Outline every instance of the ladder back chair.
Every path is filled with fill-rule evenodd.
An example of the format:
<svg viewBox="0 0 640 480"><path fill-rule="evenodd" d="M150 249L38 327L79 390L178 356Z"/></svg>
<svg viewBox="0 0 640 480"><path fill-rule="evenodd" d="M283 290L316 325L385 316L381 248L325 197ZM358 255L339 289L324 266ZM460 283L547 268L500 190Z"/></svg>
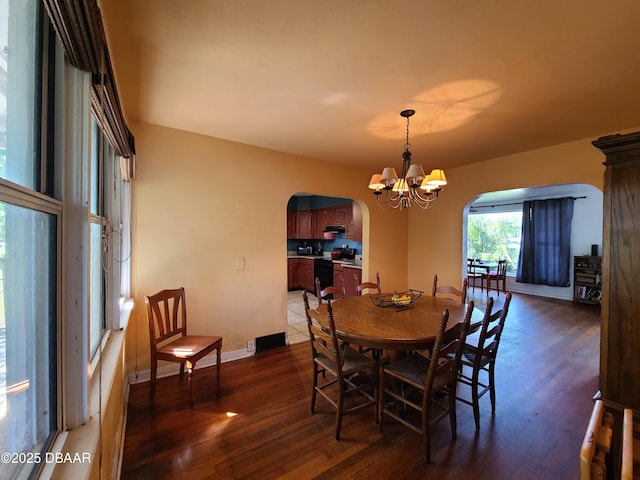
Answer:
<svg viewBox="0 0 640 480"><path fill-rule="evenodd" d="M361 284L356 273L353 274L357 295L362 295L363 290L368 289L376 289L379 296L382 292L381 289L381 285L380 276L379 272L376 272L376 283L370 282L362 282Z"/></svg>
<svg viewBox="0 0 640 480"><path fill-rule="evenodd" d="M216 350L217 384L219 388L220 380L222 337L214 336L187 335L187 317L185 295L185 291L183 287L176 289L166 289L145 298L150 340L150 367L151 371L150 386L150 402L154 401L156 386L157 364L159 360L180 363L179 380L183 380L185 366L188 373L189 395L190 405L193 409L194 399L194 373L196 362Z"/></svg>
<svg viewBox="0 0 640 480"><path fill-rule="evenodd" d="M468 287L468 281L466 277L463 282L462 290L452 286L438 286L438 279L437 274L434 274L434 277L432 289L432 296L436 296L436 294L445 294L452 295L456 297L459 297L462 304L465 304L467 295Z"/></svg>
<svg viewBox="0 0 640 480"><path fill-rule="evenodd" d="M480 429L479 399L486 393L490 392L492 415L495 415L496 394L495 389L495 364L499 345L512 296L508 291L502 309L492 313L493 305L493 297L488 298L485 313L476 338L475 333L468 337L463 349L463 354L460 367L459 382L471 387L471 399L458 397L459 401L473 407L476 430Z"/></svg>
<svg viewBox="0 0 640 480"><path fill-rule="evenodd" d="M481 291L483 291L484 271L481 270L474 267L474 264L476 260L472 258L467 258L467 274L468 282L472 288L472 291L475 292L476 280L480 280Z"/></svg>
<svg viewBox="0 0 640 480"><path fill-rule="evenodd" d="M341 285L339 286L331 285L321 289L320 279L317 276L315 279L316 294L318 301L318 305L322 304L323 300L326 300L331 294L334 300L341 298L345 296L345 292L344 281L343 277L340 277L341 281Z"/></svg>
<svg viewBox="0 0 640 480"><path fill-rule="evenodd" d="M313 385L311 401L311 414L315 413L317 393L325 398L336 410L336 421L335 438L339 441L343 416L372 404L374 411L374 420L377 416L377 403L378 367L374 360L353 349L346 344L339 341L336 334L335 324L330 300L327 301L327 316L321 315L309 307L307 292L303 290L303 298L307 320L313 365ZM349 395L351 401L348 406L344 405Z"/></svg>
<svg viewBox="0 0 640 480"><path fill-rule="evenodd" d="M384 417L388 416L418 433L422 436L423 457L426 463L431 463L431 439L430 426L445 417L449 417L452 439L455 440L457 435L456 410L456 391L462 351L469 328L474 305L473 301L468 305L464 320L446 331L450 311L446 309L442 312L441 324L429 359L420 354L411 354L399 360L394 361L383 367L380 382L378 416L379 430L383 429Z"/></svg>
<svg viewBox="0 0 640 480"><path fill-rule="evenodd" d="M484 274L482 282L484 284L485 279L487 283L487 295L491 289L491 283L495 280L496 290L499 297L500 293L500 282L502 282L502 289L503 293L506 293L506 280L507 260L503 259L498 261L498 263L496 271L492 271Z"/></svg>

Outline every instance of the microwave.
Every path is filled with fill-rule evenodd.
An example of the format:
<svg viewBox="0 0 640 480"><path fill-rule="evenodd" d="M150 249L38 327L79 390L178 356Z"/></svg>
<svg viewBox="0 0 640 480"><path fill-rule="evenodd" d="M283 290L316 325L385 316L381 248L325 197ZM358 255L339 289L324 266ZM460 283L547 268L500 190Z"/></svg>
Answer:
<svg viewBox="0 0 640 480"><path fill-rule="evenodd" d="M300 255L314 255L315 253L314 249L315 250L313 246L298 246L297 249L297 254Z"/></svg>

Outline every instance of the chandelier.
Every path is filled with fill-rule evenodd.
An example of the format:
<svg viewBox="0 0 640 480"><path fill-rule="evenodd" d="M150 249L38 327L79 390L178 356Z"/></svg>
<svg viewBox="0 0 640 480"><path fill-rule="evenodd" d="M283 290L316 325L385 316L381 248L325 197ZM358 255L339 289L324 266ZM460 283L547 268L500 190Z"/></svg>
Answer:
<svg viewBox="0 0 640 480"><path fill-rule="evenodd" d="M404 110L399 114L406 119L406 140L402 157L402 172L399 178L394 167L385 167L381 174L377 173L372 176L368 186L376 197L378 205L383 209L396 208L404 209L414 206L422 210L430 208L437 202L439 194L447 183L444 170L434 168L427 177L421 164L411 164L412 155L410 151L409 134L409 118L415 114L415 110Z"/></svg>

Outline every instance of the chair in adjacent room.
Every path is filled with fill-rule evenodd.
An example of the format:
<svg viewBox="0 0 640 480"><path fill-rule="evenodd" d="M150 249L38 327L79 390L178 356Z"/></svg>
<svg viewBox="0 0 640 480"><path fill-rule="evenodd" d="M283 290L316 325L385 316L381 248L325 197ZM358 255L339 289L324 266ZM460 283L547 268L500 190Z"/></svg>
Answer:
<svg viewBox="0 0 640 480"><path fill-rule="evenodd" d="M451 295L460 299L462 304L465 304L467 295L468 287L468 281L466 277L463 282L462 290L452 286L438 286L438 279L437 274L434 274L434 277L432 289L432 296L436 296L436 294L444 294Z"/></svg>
<svg viewBox="0 0 640 480"><path fill-rule="evenodd" d="M382 432L385 415L391 418L422 435L422 449L425 462L431 463L431 437L430 426L445 417L449 416L452 440L456 439L457 432L456 415L456 391L462 351L469 328L474 305L472 300L468 306L464 321L446 331L450 310L443 311L439 330L429 358L413 353L399 360L390 363L383 367L380 382L378 416L379 428Z"/></svg>
<svg viewBox="0 0 640 480"><path fill-rule="evenodd" d="M374 421L377 416L377 405L378 367L375 361L340 341L337 337L331 304L331 300L327 300L327 316L321 315L309 307L307 292L303 291L303 299L307 320L313 364L313 387L311 401L311 413L315 413L317 393L323 396L336 410L336 423L335 438L339 441L343 416L368 406L373 406L374 412Z"/></svg>
<svg viewBox="0 0 640 480"><path fill-rule="evenodd" d="M333 286L335 285L328 286L323 289L321 289L320 279L316 276L315 280L316 294L318 301L319 306L326 299L331 295L334 300L341 298L345 296L345 292L344 283L343 277L341 277L341 286Z"/></svg>
<svg viewBox="0 0 640 480"><path fill-rule="evenodd" d="M360 283L360 281L356 273L353 274L357 295L362 295L364 289L376 289L379 296L381 293L381 285L380 276L379 272L376 272L376 283L370 282L364 282Z"/></svg>
<svg viewBox="0 0 640 480"><path fill-rule="evenodd" d="M496 290L499 297L500 293L500 282L502 282L502 292L506 294L506 280L507 260L499 260L496 271L492 271L484 274L483 276L482 285L486 279L487 285L487 295L491 289L491 282L495 281L496 286Z"/></svg>
<svg viewBox="0 0 640 480"><path fill-rule="evenodd" d="M493 416L495 412L496 397L495 386L495 364L499 345L512 296L511 292L507 292L505 301L501 309L492 313L493 303L493 298L489 296L483 320L478 331L468 337L463 349L459 379L460 383L470 386L471 390L471 400L459 396L458 400L473 407L476 430L480 429L479 399L489 391Z"/></svg>
<svg viewBox="0 0 640 480"><path fill-rule="evenodd" d="M185 295L185 291L182 287L178 289L166 289L145 298L150 340L150 402L154 401L156 386L157 364L159 360L180 363L180 369L179 380L183 381L185 366L188 374L189 398L191 409L194 404L194 373L196 362L216 350L216 380L219 388L220 382L222 336L187 335L187 317Z"/></svg>
<svg viewBox="0 0 640 480"><path fill-rule="evenodd" d="M484 270L478 269L474 267L475 260L472 258L467 258L467 277L469 285L472 287L472 291L475 292L475 287L478 279L480 282L481 291L483 291L483 280Z"/></svg>

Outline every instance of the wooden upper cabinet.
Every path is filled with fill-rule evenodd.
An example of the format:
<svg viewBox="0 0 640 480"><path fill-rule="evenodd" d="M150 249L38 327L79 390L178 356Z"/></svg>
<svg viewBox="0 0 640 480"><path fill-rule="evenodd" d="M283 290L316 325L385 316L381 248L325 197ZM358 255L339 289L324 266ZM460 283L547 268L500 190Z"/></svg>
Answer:
<svg viewBox="0 0 640 480"><path fill-rule="evenodd" d="M345 206L343 207L335 207L334 210L334 226L339 226L346 227L347 217L347 207Z"/></svg>
<svg viewBox="0 0 640 480"><path fill-rule="evenodd" d="M361 242L362 240L362 214L359 205L353 202L353 206L344 205L346 206L329 207L311 210L287 211L287 238L292 239L319 239L323 238L323 231L328 226L341 226L345 228L345 238Z"/></svg>
<svg viewBox="0 0 640 480"><path fill-rule="evenodd" d="M297 216L297 211L287 211L287 238L291 239L293 238L297 238L296 222Z"/></svg>
<svg viewBox="0 0 640 480"><path fill-rule="evenodd" d="M604 136L592 143L606 155L604 181L603 230L601 325L600 366L599 387L603 399L640 411L640 214L640 132L628 134Z"/></svg>
<svg viewBox="0 0 640 480"><path fill-rule="evenodd" d="M311 211L297 211L297 238L304 239L308 239L313 237L315 232L315 228L312 228L312 218Z"/></svg>
<svg viewBox="0 0 640 480"><path fill-rule="evenodd" d="M335 226L335 210L332 208L324 208L319 210L319 214L321 218L321 221L323 229L327 226Z"/></svg>
<svg viewBox="0 0 640 480"><path fill-rule="evenodd" d="M351 239L355 241L362 242L362 212L360 207L357 202L353 202L352 206L351 208L347 208L346 212L345 239Z"/></svg>

